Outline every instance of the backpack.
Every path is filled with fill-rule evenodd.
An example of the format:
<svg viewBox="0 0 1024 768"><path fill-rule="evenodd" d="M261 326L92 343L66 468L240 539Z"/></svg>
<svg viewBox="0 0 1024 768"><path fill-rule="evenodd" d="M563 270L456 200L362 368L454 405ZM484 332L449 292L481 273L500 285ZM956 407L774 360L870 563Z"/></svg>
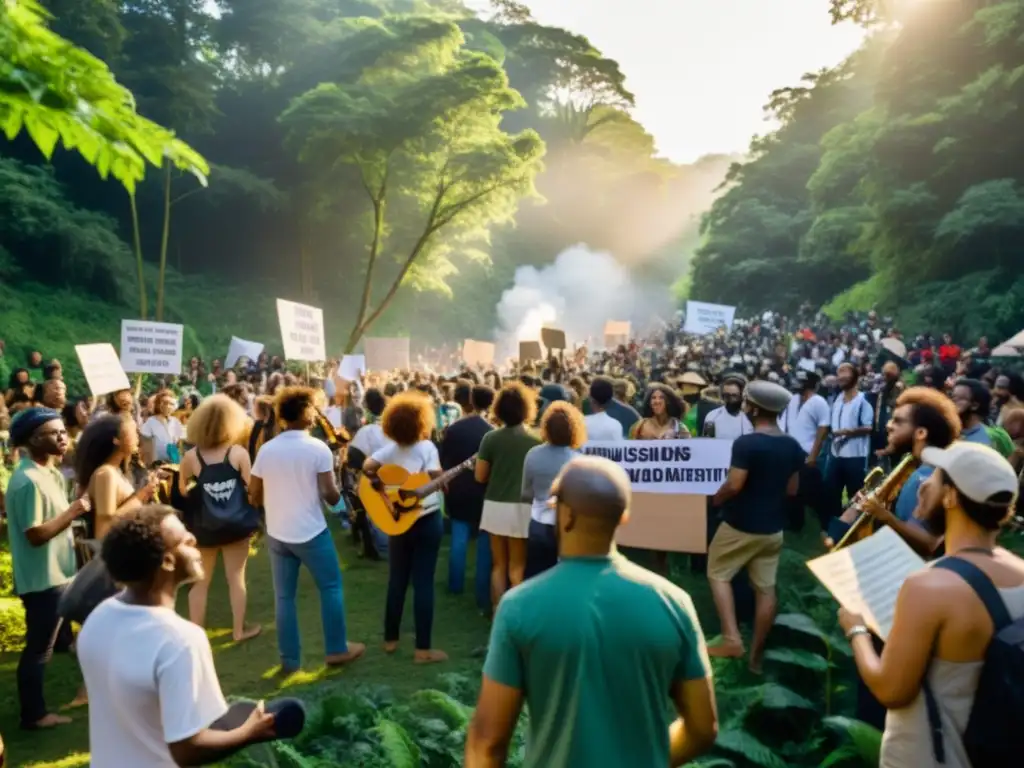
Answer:
<svg viewBox="0 0 1024 768"><path fill-rule="evenodd" d="M933 567L950 570L965 580L983 602L994 624L995 631L986 652L975 698L963 738L964 747L973 768L1008 768L1021 765L1021 725L1024 721L1024 619L1012 620L996 587L983 571L968 561L952 556L936 562ZM937 763L945 765L945 752L942 734L942 726L937 702L926 681L924 689L926 707L932 736L934 756Z"/></svg>
<svg viewBox="0 0 1024 768"><path fill-rule="evenodd" d="M198 450L195 451L200 470L192 491L195 496L190 528L200 547L218 547L233 543L249 536L259 528L260 512L249 504L246 487L239 470L230 464L230 449L221 462L207 464Z"/></svg>

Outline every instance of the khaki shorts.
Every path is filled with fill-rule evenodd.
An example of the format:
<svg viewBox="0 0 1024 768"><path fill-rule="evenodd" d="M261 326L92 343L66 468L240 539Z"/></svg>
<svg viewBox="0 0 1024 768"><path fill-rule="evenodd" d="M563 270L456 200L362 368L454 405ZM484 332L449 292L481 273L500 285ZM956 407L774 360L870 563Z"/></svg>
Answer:
<svg viewBox="0 0 1024 768"><path fill-rule="evenodd" d="M708 550L708 577L716 581L731 582L738 572L746 566L750 581L754 588L763 591L774 588L783 541L783 532L765 535L751 534L739 531L726 523L722 523L717 530Z"/></svg>

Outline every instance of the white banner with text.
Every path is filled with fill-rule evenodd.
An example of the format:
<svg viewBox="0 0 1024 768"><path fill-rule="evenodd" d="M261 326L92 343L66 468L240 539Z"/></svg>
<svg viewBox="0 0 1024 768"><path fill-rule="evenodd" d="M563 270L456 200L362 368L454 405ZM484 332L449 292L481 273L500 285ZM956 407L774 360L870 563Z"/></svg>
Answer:
<svg viewBox="0 0 1024 768"><path fill-rule="evenodd" d="M182 370L183 338L184 325L149 321L123 319L122 323L120 353L120 363L125 373L149 373L179 376Z"/></svg>
<svg viewBox="0 0 1024 768"><path fill-rule="evenodd" d="M636 493L713 495L723 483L729 470L731 459L732 441L699 438L679 440L592 441L583 446L582 453L606 458L620 465L629 474L632 490Z"/></svg>
<svg viewBox="0 0 1024 768"><path fill-rule="evenodd" d="M713 334L724 326L728 331L732 329L736 308L732 306L714 304L696 301L687 301L685 321L683 331L687 333L702 335Z"/></svg>
<svg viewBox="0 0 1024 768"><path fill-rule="evenodd" d="M277 298L277 308L284 350L286 359L309 362L318 362L326 360L326 350L322 309Z"/></svg>

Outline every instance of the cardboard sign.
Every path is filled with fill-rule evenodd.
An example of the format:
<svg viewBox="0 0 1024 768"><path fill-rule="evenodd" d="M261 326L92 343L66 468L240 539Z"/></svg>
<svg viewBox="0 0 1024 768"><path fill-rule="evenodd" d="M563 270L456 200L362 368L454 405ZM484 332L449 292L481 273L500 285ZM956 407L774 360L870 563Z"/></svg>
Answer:
<svg viewBox="0 0 1024 768"><path fill-rule="evenodd" d="M245 340L233 336L230 343L228 352L224 362L225 368L233 368L239 360L243 357L247 358L250 362L255 362L263 351L264 347L262 343Z"/></svg>
<svg viewBox="0 0 1024 768"><path fill-rule="evenodd" d="M544 360L540 342L536 341L521 341L519 344L519 362L522 364L532 361L540 361Z"/></svg>
<svg viewBox="0 0 1024 768"><path fill-rule="evenodd" d="M410 369L410 359L409 338L405 337L397 338L366 338L364 342L365 364L369 370L378 371L388 371L398 369L406 370Z"/></svg>
<svg viewBox="0 0 1024 768"><path fill-rule="evenodd" d="M367 367L365 355L345 355L342 359L339 368L338 375L342 378L349 381L355 381L359 379L361 375L366 373Z"/></svg>
<svg viewBox="0 0 1024 768"><path fill-rule="evenodd" d="M317 362L326 360L324 326L322 309L277 298L277 309L285 355L285 359L310 362Z"/></svg>
<svg viewBox="0 0 1024 768"><path fill-rule="evenodd" d="M615 350L620 346L628 346L631 333L631 324L627 321L607 321L604 330L604 340L605 348L609 350Z"/></svg>
<svg viewBox="0 0 1024 768"><path fill-rule="evenodd" d="M630 517L628 523L619 527L615 538L617 545L631 548L684 553L706 553L708 548L707 535L707 497L702 495L637 493L633 492L630 506Z"/></svg>
<svg viewBox="0 0 1024 768"><path fill-rule="evenodd" d="M99 396L132 388L121 364L119 357L112 344L106 343L76 345L75 350L92 396Z"/></svg>
<svg viewBox="0 0 1024 768"><path fill-rule="evenodd" d="M179 324L161 323L151 321L129 320L122 320L120 354L120 364L124 372L133 373L149 373L178 376L182 370L183 326Z"/></svg>
<svg viewBox="0 0 1024 768"><path fill-rule="evenodd" d="M701 335L715 334L720 328L724 327L728 330L732 329L736 308L732 306L714 304L696 301L687 301L685 323L683 329L685 333Z"/></svg>
<svg viewBox="0 0 1024 768"><path fill-rule="evenodd" d="M466 365L473 367L481 366L487 367L493 366L495 354L495 344L487 342L465 339L462 351L462 358Z"/></svg>
<svg viewBox="0 0 1024 768"><path fill-rule="evenodd" d="M541 340L544 346L548 351L557 350L562 350L566 349L566 338L564 330L551 328L541 328Z"/></svg>

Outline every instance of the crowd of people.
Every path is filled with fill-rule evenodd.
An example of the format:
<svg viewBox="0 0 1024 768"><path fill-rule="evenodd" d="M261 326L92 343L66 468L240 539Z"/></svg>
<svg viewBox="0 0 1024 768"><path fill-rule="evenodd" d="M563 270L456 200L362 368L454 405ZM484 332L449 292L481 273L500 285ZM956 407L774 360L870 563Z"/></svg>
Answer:
<svg viewBox="0 0 1024 768"><path fill-rule="evenodd" d="M12 369L0 414L3 457L12 470L0 506L7 518L16 592L25 606L26 634L17 674L22 727L38 730L67 723L43 697L44 670L54 649L74 647L86 682L75 703L91 702L90 739L94 766L197 765L215 762L248 744L294 734L296 701L229 709L220 690L205 627L212 574L222 558L236 643L262 633L247 615L246 570L254 536L268 552L275 597L276 640L283 674L298 671L304 659L297 610L299 571L306 567L318 591L327 666L345 666L364 656L366 645L348 638L342 573L329 518L350 530L364 556L387 559L388 587L382 614L384 653L399 651L406 594L413 589L414 664L444 663L434 628L435 577L444 538L449 535L447 587L455 595L465 591L469 550L475 542L474 600L493 621L480 698L466 744L466 766L503 765L520 708L530 708L529 765L682 764L712 747L718 727L709 657L742 658L759 675L776 610L776 582L784 535L815 513L824 552L845 536L860 513L890 527L923 557L947 564L914 576L902 587L892 632L884 642L847 610L838 617L854 648L860 684L856 716L885 730L883 766L976 765L968 722L994 626L975 584L995 584L1009 622L1024 618L1024 561L996 546L997 535L1012 522L1024 464L1024 380L981 339L970 349L925 333L908 341L875 312L836 324L807 310L794 319L770 312L702 337L671 328L610 351L570 350L484 369L378 371L346 381L333 363L306 380L277 357L241 360L229 370L193 357L181 375L99 397L69 397L61 364L33 350L23 367ZM616 530L629 516L631 492L627 474L611 461L579 455L587 441L686 440L696 436L732 442L728 479L707 502L708 555L690 557L690 567L706 572L721 628L721 639L707 646L692 600L666 577L668 553L654 553L654 573L631 562L614 545ZM392 467L437 479L441 487L420 499L408 531L388 537L368 514L358 491L360 477L379 494ZM872 468L904 475L891 505L863 489ZM741 634L737 605L754 603L749 651ZM188 587L188 620L175 613L175 593ZM564 725L578 719L608 725L584 732ZM128 650L146 636L146 653Z"/></svg>

